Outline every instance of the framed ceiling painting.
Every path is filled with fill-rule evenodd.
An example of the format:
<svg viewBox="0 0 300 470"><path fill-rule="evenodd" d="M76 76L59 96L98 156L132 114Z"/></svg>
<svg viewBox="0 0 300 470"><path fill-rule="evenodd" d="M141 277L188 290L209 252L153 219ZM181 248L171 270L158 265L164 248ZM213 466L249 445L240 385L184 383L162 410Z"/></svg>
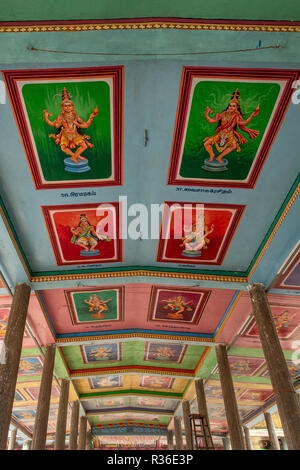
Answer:
<svg viewBox="0 0 300 470"><path fill-rule="evenodd" d="M33 180L36 189L122 185L123 107L123 66L111 66L109 67L29 70L10 70L2 72Z"/></svg>
<svg viewBox="0 0 300 470"><path fill-rule="evenodd" d="M114 322L123 320L124 312L124 288L117 286L112 288L89 288L81 290L66 290L65 295L69 309L71 320L73 325L86 324L94 324L106 322Z"/></svg>
<svg viewBox="0 0 300 470"><path fill-rule="evenodd" d="M221 265L234 235L246 206L239 205L199 203L165 202L164 204L157 256L157 262Z"/></svg>
<svg viewBox="0 0 300 470"><path fill-rule="evenodd" d="M204 309L210 295L210 291L188 288L165 287L153 286L151 292L148 316L148 321L162 321L177 324L184 323L197 324L199 321ZM152 350L152 357L155 352ZM176 358L178 355L174 352ZM158 352L156 350L156 357Z"/></svg>
<svg viewBox="0 0 300 470"><path fill-rule="evenodd" d="M280 289L284 289L300 291L300 243L299 241L288 260L283 270L279 274L272 288Z"/></svg>
<svg viewBox="0 0 300 470"><path fill-rule="evenodd" d="M168 178L168 184L181 185L254 188L257 180L282 122L293 92L292 84L298 77L300 71L292 70L213 68L184 67L182 74Z"/></svg>
<svg viewBox="0 0 300 470"><path fill-rule="evenodd" d="M144 357L144 361L165 362L172 363L176 363L178 364L182 362L186 351L188 346L179 344L173 343L146 342L145 346Z"/></svg>
<svg viewBox="0 0 300 470"><path fill-rule="evenodd" d="M71 265L109 263L118 262L122 261L122 243L120 235L119 203L111 203L88 204L70 205L43 206L42 210L55 257L57 265Z"/></svg>
<svg viewBox="0 0 300 470"><path fill-rule="evenodd" d="M300 315L300 311L299 307L276 305L270 303L270 307L277 334L280 339L286 339L290 338L295 334L299 327ZM242 334L243 337L259 338L259 334L254 317Z"/></svg>
<svg viewBox="0 0 300 470"><path fill-rule="evenodd" d="M105 363L121 361L122 359L122 343L108 343L106 344L85 345L80 347L82 357L85 364L96 363Z"/></svg>

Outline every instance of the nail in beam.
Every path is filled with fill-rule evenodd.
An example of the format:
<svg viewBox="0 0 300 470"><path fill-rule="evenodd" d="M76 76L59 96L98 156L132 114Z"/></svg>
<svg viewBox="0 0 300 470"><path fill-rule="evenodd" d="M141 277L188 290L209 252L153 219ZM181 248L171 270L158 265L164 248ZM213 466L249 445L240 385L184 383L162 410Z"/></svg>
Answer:
<svg viewBox="0 0 300 470"><path fill-rule="evenodd" d="M264 412L264 416L268 432L271 443L272 450L280 450L280 447L278 439L276 433L273 421L270 413L266 412Z"/></svg>
<svg viewBox="0 0 300 470"><path fill-rule="evenodd" d="M79 411L79 402L78 400L74 402L73 402L71 418L71 425L69 443L69 449L72 450L77 450L78 429Z"/></svg>
<svg viewBox="0 0 300 470"><path fill-rule="evenodd" d="M78 450L85 450L86 444L87 425L87 417L85 416L81 416L80 419L79 433Z"/></svg>
<svg viewBox="0 0 300 470"><path fill-rule="evenodd" d="M221 385L228 427L232 448L232 450L245 450L245 444L238 409L229 363L226 348L226 346L221 344L216 346L216 351Z"/></svg>
<svg viewBox="0 0 300 470"><path fill-rule="evenodd" d="M55 450L65 450L65 444L66 428L67 420L68 404L69 390L70 382L66 379L62 379L61 385L59 405L57 421L56 427L55 444Z"/></svg>
<svg viewBox="0 0 300 470"><path fill-rule="evenodd" d="M174 419L175 440L176 446L176 450L183 450L183 443L181 427L181 417L175 416Z"/></svg>
<svg viewBox="0 0 300 470"><path fill-rule="evenodd" d="M189 401L185 400L184 399L182 403L183 419L185 432L186 442L186 450L192 450L192 438L190 421L189 417L191 413Z"/></svg>
<svg viewBox="0 0 300 470"><path fill-rule="evenodd" d="M7 442L15 391L18 372L24 331L29 301L31 288L25 283L16 285L4 340L1 351L0 372L0 450L5 450Z"/></svg>
<svg viewBox="0 0 300 470"><path fill-rule="evenodd" d="M172 430L167 430L167 436L168 450L174 450L173 432Z"/></svg>
<svg viewBox="0 0 300 470"><path fill-rule="evenodd" d="M263 284L253 284L248 286L248 289L252 305L253 312L269 372L271 381L282 426L289 450L300 450L300 409L296 393L293 386L292 381L274 324L266 292Z"/></svg>
<svg viewBox="0 0 300 470"><path fill-rule="evenodd" d="M35 422L32 443L32 450L44 450L46 445L48 422L52 387L54 363L55 359L56 345L52 344L47 346L44 360L42 377L40 387Z"/></svg>

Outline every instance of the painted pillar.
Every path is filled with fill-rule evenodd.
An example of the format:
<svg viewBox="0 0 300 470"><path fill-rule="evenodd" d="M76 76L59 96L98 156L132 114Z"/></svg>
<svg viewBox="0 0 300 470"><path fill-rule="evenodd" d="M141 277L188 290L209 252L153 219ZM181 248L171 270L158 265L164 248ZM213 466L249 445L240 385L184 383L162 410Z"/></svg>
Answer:
<svg viewBox="0 0 300 470"><path fill-rule="evenodd" d="M183 419L185 432L186 442L186 450L192 450L193 446L192 445L192 435L190 421L189 417L191 413L189 401L185 400L184 399L182 403Z"/></svg>
<svg viewBox="0 0 300 470"><path fill-rule="evenodd" d="M175 416L174 419L175 440L176 446L176 450L183 450L183 443L181 427L181 417Z"/></svg>
<svg viewBox="0 0 300 470"><path fill-rule="evenodd" d="M172 430L167 430L167 436L168 450L174 450L173 432Z"/></svg>
<svg viewBox="0 0 300 470"><path fill-rule="evenodd" d="M10 436L8 450L14 450L16 442L17 433L17 429L15 426L11 431Z"/></svg>
<svg viewBox="0 0 300 470"><path fill-rule="evenodd" d="M73 402L71 418L71 426L69 444L69 449L72 450L77 450L78 427L79 413L79 402L78 400L74 402Z"/></svg>
<svg viewBox="0 0 300 470"><path fill-rule="evenodd" d="M0 450L6 449L14 398L22 345L31 288L28 284L24 283L16 285L9 317L5 336L0 355Z"/></svg>
<svg viewBox="0 0 300 470"><path fill-rule="evenodd" d="M250 435L250 430L247 426L243 426L245 438L246 448L248 450L253 450L252 443Z"/></svg>
<svg viewBox="0 0 300 470"><path fill-rule="evenodd" d="M66 379L62 379L61 385L59 405L57 421L56 428L55 442L54 449L57 450L65 450L66 425L67 423L68 402L70 381Z"/></svg>
<svg viewBox="0 0 300 470"><path fill-rule="evenodd" d="M245 444L238 409L229 363L225 345L216 345L216 351L221 385L226 415L232 448L234 450L245 450Z"/></svg>
<svg viewBox="0 0 300 470"><path fill-rule="evenodd" d="M280 446L277 437L273 421L270 413L266 412L264 413L265 421L266 423L269 436L271 442L272 450L280 450Z"/></svg>
<svg viewBox="0 0 300 470"><path fill-rule="evenodd" d="M52 344L47 346L44 360L42 377L40 386L34 429L32 443L32 450L44 450L46 445L48 422L52 387L54 363L55 359L56 345Z"/></svg>
<svg viewBox="0 0 300 470"><path fill-rule="evenodd" d="M78 450L85 450L86 444L87 426L87 417L85 416L81 416L80 419L79 431Z"/></svg>
<svg viewBox="0 0 300 470"><path fill-rule="evenodd" d="M293 386L292 381L286 362L275 327L266 292L263 284L253 284L248 286L249 295L252 303L253 311L262 346L267 364L274 393L278 410L282 424L283 431L287 441L288 448L291 450L300 450L300 408L296 393Z"/></svg>

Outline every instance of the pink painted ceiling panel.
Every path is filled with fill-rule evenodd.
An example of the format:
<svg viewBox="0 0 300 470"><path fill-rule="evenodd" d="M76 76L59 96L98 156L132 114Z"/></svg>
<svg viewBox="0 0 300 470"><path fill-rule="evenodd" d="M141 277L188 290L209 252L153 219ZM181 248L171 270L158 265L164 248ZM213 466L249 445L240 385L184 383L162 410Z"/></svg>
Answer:
<svg viewBox="0 0 300 470"><path fill-rule="evenodd" d="M102 332L115 330L134 329L186 332L213 334L225 313L235 293L235 290L215 289L214 290L187 287L153 286L149 284L128 284L124 286L99 286L66 290L58 289L40 291L48 314L55 330L56 334Z"/></svg>

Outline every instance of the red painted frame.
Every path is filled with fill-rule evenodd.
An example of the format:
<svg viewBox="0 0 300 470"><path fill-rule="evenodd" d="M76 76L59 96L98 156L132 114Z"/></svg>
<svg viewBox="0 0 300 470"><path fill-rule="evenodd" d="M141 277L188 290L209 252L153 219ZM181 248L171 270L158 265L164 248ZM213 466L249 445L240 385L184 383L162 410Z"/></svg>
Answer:
<svg viewBox="0 0 300 470"><path fill-rule="evenodd" d="M86 264L95 264L123 262L122 244L122 240L119 235L120 220L119 218L121 214L120 207L118 202L110 202L108 203L104 203L115 207L116 213L116 253L117 259L104 261L100 259L95 259L91 261L88 260L64 262L61 257L58 247L53 226L50 215L50 210L70 210L83 208L90 209L96 209L100 203L79 204L75 205L63 205L45 206L41 206L46 226L56 261L57 265L62 266Z"/></svg>
<svg viewBox="0 0 300 470"><path fill-rule="evenodd" d="M124 66L109 66L111 67L79 68L45 69L33 70L6 70L2 72L3 79L5 83L13 112L35 187L38 190L42 189L86 187L94 187L122 185L123 142L123 92L124 70ZM113 100L114 120L113 124L114 130L114 153L113 158L115 179L110 181L104 181L98 182L94 180L82 182L77 182L47 183L43 182L41 176L25 116L17 85L17 81L36 80L78 79L101 78L113 78Z"/></svg>
<svg viewBox="0 0 300 470"><path fill-rule="evenodd" d="M290 100L295 89L291 86L299 77L299 70L256 69L232 68L217 68L183 67L179 95L170 161L167 184L171 185L192 186L227 187L254 188L258 178L287 110ZM258 79L262 80L271 79L286 80L286 84L274 115L271 124L265 137L254 166L250 174L248 175L247 182L237 182L229 180L228 182L203 179L197 181L186 178L183 180L176 177L179 165L180 151L184 137L183 133L188 115L188 106L191 89L192 81L194 77L229 79Z"/></svg>
<svg viewBox="0 0 300 470"><path fill-rule="evenodd" d="M160 231L156 261L160 262L182 264L192 264L217 265L221 265L229 247L234 234L239 224L244 211L247 205L223 204L218 204L195 202L187 202L165 201L162 215ZM212 262L208 260L197 260L192 258L187 260L181 259L171 260L163 258L163 251L165 244L169 241L166 239L162 239L163 224L170 224L171 218L167 221L165 219L166 210L165 209L166 205L171 206L176 204L181 206L188 205L196 206L198 204L204 204L204 213L206 207L212 208L217 210L224 209L236 209L233 219L230 225L230 230L226 237L225 242L221 251L218 256L217 261Z"/></svg>

